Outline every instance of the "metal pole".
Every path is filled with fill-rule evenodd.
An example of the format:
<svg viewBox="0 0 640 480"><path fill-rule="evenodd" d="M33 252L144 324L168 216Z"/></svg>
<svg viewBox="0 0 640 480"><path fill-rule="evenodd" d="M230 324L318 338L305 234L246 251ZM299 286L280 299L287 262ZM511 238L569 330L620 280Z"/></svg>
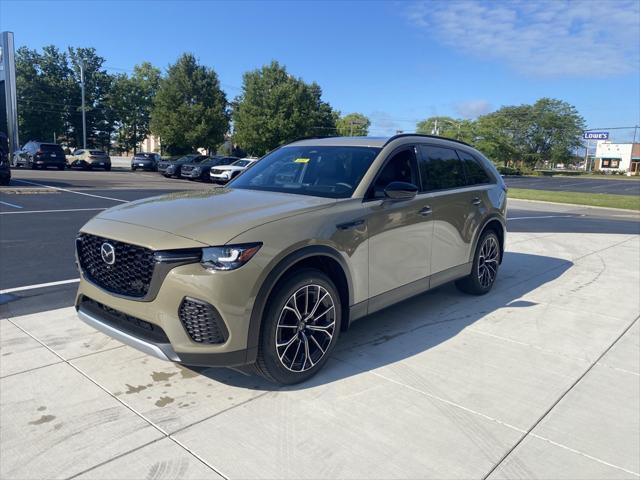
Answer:
<svg viewBox="0 0 640 480"><path fill-rule="evenodd" d="M0 78L4 79L5 95L5 102L6 112L0 112L0 114L6 115L7 125L7 134L9 146L9 158L13 158L13 154L19 147L18 123L17 108L17 98L15 68L14 43L14 36L13 32L5 32L1 32L0 41Z"/></svg>
<svg viewBox="0 0 640 480"><path fill-rule="evenodd" d="M86 149L86 126L85 103L85 93L84 70L84 64L82 59L79 63L80 70L81 92L81 100L82 118L83 140L83 149Z"/></svg>

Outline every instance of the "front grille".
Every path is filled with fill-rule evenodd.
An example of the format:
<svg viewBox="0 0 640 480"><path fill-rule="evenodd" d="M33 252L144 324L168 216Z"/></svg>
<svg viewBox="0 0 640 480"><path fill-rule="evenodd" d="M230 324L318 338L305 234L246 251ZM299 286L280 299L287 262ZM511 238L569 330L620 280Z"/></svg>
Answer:
<svg viewBox="0 0 640 480"><path fill-rule="evenodd" d="M191 171L196 167L188 165L183 165L182 168L182 173L191 173Z"/></svg>
<svg viewBox="0 0 640 480"><path fill-rule="evenodd" d="M142 339L157 343L170 343L166 334L161 327L107 306L83 295L78 303L78 307L96 315L101 321L119 330L124 331Z"/></svg>
<svg viewBox="0 0 640 480"><path fill-rule="evenodd" d="M185 329L194 342L206 344L219 344L224 342L228 336L228 332L224 323L216 309L211 305L205 302L187 297L185 297L182 302L179 308L179 318Z"/></svg>
<svg viewBox="0 0 640 480"><path fill-rule="evenodd" d="M167 169L168 166L169 168L170 162L159 162L158 165L158 170L163 171Z"/></svg>
<svg viewBox="0 0 640 480"><path fill-rule="evenodd" d="M102 288L116 294L134 297L144 297L148 292L155 266L154 251L145 248L88 234L81 234L77 240L77 249L79 264L88 279ZM106 243L110 244L115 249L115 261L111 266L102 257L101 246Z"/></svg>
<svg viewBox="0 0 640 480"><path fill-rule="evenodd" d="M213 169L210 171L214 174L222 174L224 171L225 170Z"/></svg>

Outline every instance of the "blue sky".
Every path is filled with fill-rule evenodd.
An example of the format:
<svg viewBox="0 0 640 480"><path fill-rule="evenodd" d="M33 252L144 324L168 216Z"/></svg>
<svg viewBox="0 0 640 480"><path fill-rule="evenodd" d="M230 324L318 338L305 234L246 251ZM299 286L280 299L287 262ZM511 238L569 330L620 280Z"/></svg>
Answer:
<svg viewBox="0 0 640 480"><path fill-rule="evenodd" d="M416 121L436 114L471 118L506 105L530 103L544 95L565 100L576 106L591 128L635 125L640 123L640 0L504 2L451 1L300 2L116 1L26 1L0 0L0 29L15 32L16 45L40 49L43 45L95 47L111 71L128 71L137 63L149 61L163 69L184 51L195 53L201 62L215 69L229 98L238 95L243 73L276 59L287 66L291 74L320 83L326 100L343 113L359 111L372 118L371 134L388 134L399 130L413 131Z"/></svg>

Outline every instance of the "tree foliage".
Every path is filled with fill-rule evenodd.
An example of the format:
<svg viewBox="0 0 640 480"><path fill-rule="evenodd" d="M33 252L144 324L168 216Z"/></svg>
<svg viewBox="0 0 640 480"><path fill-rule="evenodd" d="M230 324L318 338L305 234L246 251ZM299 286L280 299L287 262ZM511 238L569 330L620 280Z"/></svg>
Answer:
<svg viewBox="0 0 640 480"><path fill-rule="evenodd" d="M146 62L140 65L136 65L131 76L124 74L115 76L109 98L108 103L115 114L117 119L116 134L117 143L122 149L135 151L137 145L141 142L151 133L150 126L151 111L157 90L159 86L161 75L160 70L149 63Z"/></svg>
<svg viewBox="0 0 640 480"><path fill-rule="evenodd" d="M200 65L192 54L184 54L168 69L167 76L160 83L151 113L151 131L160 137L162 143L170 154L190 152L198 148L213 150L224 141L224 135L228 129L229 119L226 95L221 89L218 77L213 69Z"/></svg>
<svg viewBox="0 0 640 480"><path fill-rule="evenodd" d="M322 90L316 83L307 84L302 79L294 77L287 72L285 67L274 61L269 65L244 74L242 92L235 100L233 108L234 141L250 153L256 155L261 155L274 148L298 138L309 136L330 136L336 133L336 114L327 102L321 100Z"/></svg>
<svg viewBox="0 0 640 480"><path fill-rule="evenodd" d="M464 141L473 145L483 152L496 163L502 163L506 166L510 163L524 164L530 167L547 162L566 162L573 158L573 150L581 144L581 136L585 126L584 120L573 106L561 100L546 98L541 98L532 105L505 106L494 112L481 116L476 121L454 119L447 117L432 117L418 123L416 129L418 133L433 134L437 118L439 135Z"/></svg>
<svg viewBox="0 0 640 480"><path fill-rule="evenodd" d="M16 83L18 98L18 111L20 135L24 141L33 139L47 141L57 140L72 146L82 145L82 121L80 75L80 62L84 62L85 74L85 108L88 146L99 146L108 148L115 118L112 111L106 107L106 100L111 88L112 78L103 67L104 59L96 54L95 49L89 48L70 48L65 52L53 46L43 47L42 53L23 47L19 48L16 53Z"/></svg>
<svg viewBox="0 0 640 480"><path fill-rule="evenodd" d="M336 123L337 132L339 136L367 136L369 128L371 123L368 117L360 113L354 112L356 113L350 113L339 118Z"/></svg>

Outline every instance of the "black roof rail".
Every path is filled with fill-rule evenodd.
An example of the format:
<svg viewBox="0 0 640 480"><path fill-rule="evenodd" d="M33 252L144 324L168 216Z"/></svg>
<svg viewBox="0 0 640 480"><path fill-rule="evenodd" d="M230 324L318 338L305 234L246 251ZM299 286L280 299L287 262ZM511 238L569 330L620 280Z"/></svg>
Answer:
<svg viewBox="0 0 640 480"><path fill-rule="evenodd" d="M427 138L431 138L450 141L474 148L473 146L463 141L451 138L434 135L423 134L415 133L400 133L402 134L397 134L391 137L385 142L384 146L385 146L395 139L406 137L415 137L415 136Z"/></svg>

